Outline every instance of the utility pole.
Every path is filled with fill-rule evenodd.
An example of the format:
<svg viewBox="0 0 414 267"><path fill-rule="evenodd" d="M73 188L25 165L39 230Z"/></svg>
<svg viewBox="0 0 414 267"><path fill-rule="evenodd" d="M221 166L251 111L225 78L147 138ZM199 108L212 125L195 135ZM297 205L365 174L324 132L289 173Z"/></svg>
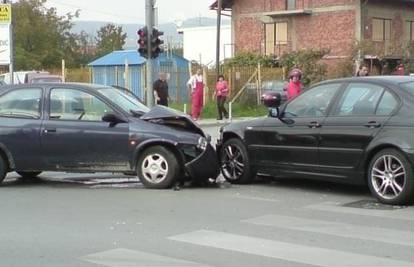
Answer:
<svg viewBox="0 0 414 267"><path fill-rule="evenodd" d="M147 92L146 103L149 108L153 107L154 103L153 86L152 88L153 76L153 70L152 47L152 41L151 43L154 24L154 0L146 0L146 25L148 32L147 44L148 50L148 56L146 65L147 67Z"/></svg>
<svg viewBox="0 0 414 267"><path fill-rule="evenodd" d="M220 74L220 45L221 27L221 18L222 4L222 0L218 0L217 3L217 34L216 53L216 81L217 81Z"/></svg>

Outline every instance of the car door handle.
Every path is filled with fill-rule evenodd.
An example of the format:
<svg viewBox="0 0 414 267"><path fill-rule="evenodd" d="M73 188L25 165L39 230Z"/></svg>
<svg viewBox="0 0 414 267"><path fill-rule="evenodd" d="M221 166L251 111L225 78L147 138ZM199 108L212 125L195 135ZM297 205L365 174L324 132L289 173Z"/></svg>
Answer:
<svg viewBox="0 0 414 267"><path fill-rule="evenodd" d="M322 127L321 123L320 125L319 122L313 121L315 122L310 122L308 126L310 128L318 128Z"/></svg>
<svg viewBox="0 0 414 267"><path fill-rule="evenodd" d="M364 126L368 128L378 128L382 125L381 124L375 121L371 121L366 124Z"/></svg>
<svg viewBox="0 0 414 267"><path fill-rule="evenodd" d="M56 129L50 128L48 129L44 129L44 131L42 132L47 133L55 133L58 131Z"/></svg>

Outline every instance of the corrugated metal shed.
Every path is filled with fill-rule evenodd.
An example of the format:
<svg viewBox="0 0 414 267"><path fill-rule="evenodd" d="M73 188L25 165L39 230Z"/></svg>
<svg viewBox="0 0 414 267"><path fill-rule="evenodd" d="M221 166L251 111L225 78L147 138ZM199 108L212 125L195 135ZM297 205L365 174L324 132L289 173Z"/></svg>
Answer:
<svg viewBox="0 0 414 267"><path fill-rule="evenodd" d="M128 82L129 88L138 96L142 99L145 99L145 67L146 59L140 56L136 50L126 50L124 51L115 51L95 60L88 64L92 70L92 83L108 85L116 85L125 87L125 63L128 62L129 69ZM186 83L190 77L189 66L189 62L182 57L174 54L162 53L155 61L154 71L155 75L154 80L158 78L157 75L160 71L167 73L168 78L170 98L174 101L182 102L187 100L187 94Z"/></svg>

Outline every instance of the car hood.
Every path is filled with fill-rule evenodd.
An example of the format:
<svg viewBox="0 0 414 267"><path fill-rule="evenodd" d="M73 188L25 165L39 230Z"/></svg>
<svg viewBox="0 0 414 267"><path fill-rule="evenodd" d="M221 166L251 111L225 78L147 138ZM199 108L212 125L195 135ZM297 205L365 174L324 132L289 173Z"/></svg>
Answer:
<svg viewBox="0 0 414 267"><path fill-rule="evenodd" d="M153 123L168 126L175 128L184 130L199 134L205 137L205 135L201 128L193 122L189 116L182 112L160 105L156 105L158 106L153 107L150 111L141 116L140 119Z"/></svg>

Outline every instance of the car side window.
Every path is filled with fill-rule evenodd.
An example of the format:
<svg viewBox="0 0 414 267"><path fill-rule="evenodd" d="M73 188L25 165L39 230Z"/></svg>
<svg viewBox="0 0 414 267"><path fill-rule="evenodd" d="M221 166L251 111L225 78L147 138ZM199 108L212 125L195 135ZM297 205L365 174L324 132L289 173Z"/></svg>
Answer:
<svg viewBox="0 0 414 267"><path fill-rule="evenodd" d="M335 116L353 116L370 115L374 115L376 107L381 96L384 90L381 86L365 83L353 83L349 84L344 93L339 101L337 108L334 111L332 115Z"/></svg>
<svg viewBox="0 0 414 267"><path fill-rule="evenodd" d="M297 97L288 104L284 112L285 117L321 117L326 116L328 108L335 94L341 85L340 83L332 83L318 86L310 89Z"/></svg>
<svg viewBox="0 0 414 267"><path fill-rule="evenodd" d="M385 91L379 104L377 108L376 115L383 116L387 116L391 114L397 107L398 106L398 102L397 100L390 92L386 91Z"/></svg>
<svg viewBox="0 0 414 267"><path fill-rule="evenodd" d="M5 94L0 97L0 116L9 117L22 118L26 118L39 119L41 115L41 107L42 89L38 88L30 88L26 89L20 89L11 91Z"/></svg>
<svg viewBox="0 0 414 267"><path fill-rule="evenodd" d="M50 96L50 119L67 120L96 121L102 121L102 116L107 112L113 111L109 106L96 97L88 93L84 92L80 90L72 89L61 88L57 89L52 89Z"/></svg>

